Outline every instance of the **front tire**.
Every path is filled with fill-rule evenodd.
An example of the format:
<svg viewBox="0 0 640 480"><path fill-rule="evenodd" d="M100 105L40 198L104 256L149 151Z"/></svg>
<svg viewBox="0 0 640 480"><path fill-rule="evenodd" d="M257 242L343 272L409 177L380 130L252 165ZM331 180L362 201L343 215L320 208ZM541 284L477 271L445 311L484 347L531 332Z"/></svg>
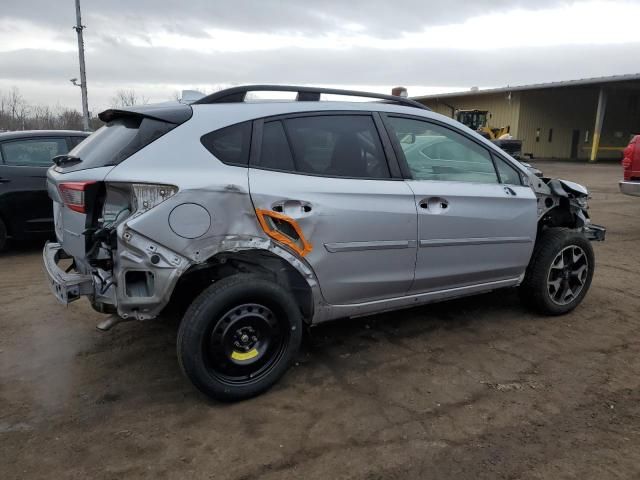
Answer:
<svg viewBox="0 0 640 480"><path fill-rule="evenodd" d="M582 233L563 228L551 228L543 231L538 239L523 282L519 288L520 296L526 305L542 314L551 315L560 315L570 312L580 304L589 289L592 280L595 264L593 249L591 244Z"/></svg>
<svg viewBox="0 0 640 480"><path fill-rule="evenodd" d="M198 296L188 309L179 328L177 344L178 359L183 372L201 392L218 400L231 401L249 398L265 391L278 381L295 359L302 340L302 318L300 310L293 296L281 286L259 275L239 274L217 281Z"/></svg>

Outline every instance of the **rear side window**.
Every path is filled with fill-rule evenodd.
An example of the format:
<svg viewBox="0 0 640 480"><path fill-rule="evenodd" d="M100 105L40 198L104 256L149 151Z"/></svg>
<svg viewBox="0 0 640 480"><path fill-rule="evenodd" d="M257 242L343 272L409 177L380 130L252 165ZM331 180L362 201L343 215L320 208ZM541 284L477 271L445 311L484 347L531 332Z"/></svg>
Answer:
<svg viewBox="0 0 640 480"><path fill-rule="evenodd" d="M293 157L287 139L282 122L278 121L265 123L263 130L261 154L259 166L266 168L279 170L292 171L296 171L294 164Z"/></svg>
<svg viewBox="0 0 640 480"><path fill-rule="evenodd" d="M32 139L16 140L3 143L1 147L2 151L2 156L6 165L23 166L44 166L49 167L52 163L52 158L56 156L66 154L68 150L67 144L65 138L34 138Z"/></svg>
<svg viewBox="0 0 640 480"><path fill-rule="evenodd" d="M244 166L248 165L252 131L251 122L244 122L211 132L201 137L201 142L206 149L222 162L227 164Z"/></svg>
<svg viewBox="0 0 640 480"><path fill-rule="evenodd" d="M262 147L259 166L298 173L325 176L355 178L390 178L389 171L381 142L372 117L365 115L323 115L300 117L265 123L264 128Z"/></svg>

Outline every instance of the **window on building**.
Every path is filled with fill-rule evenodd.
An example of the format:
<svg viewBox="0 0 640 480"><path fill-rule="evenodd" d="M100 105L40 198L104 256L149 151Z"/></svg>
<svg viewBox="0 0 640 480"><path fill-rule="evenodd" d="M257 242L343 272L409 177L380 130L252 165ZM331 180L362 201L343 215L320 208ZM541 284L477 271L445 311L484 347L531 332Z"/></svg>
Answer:
<svg viewBox="0 0 640 480"><path fill-rule="evenodd" d="M550 143L552 142L553 134L553 128L550 128L548 132L548 142Z"/></svg>
<svg viewBox="0 0 640 480"><path fill-rule="evenodd" d="M201 144L217 158L224 163L228 164L245 166L248 164L251 138L251 122L244 122L211 132L201 137Z"/></svg>
<svg viewBox="0 0 640 480"><path fill-rule="evenodd" d="M536 130L536 137L535 141L538 142L540 141L540 136L541 130L542 129L538 128Z"/></svg>
<svg viewBox="0 0 640 480"><path fill-rule="evenodd" d="M389 117L389 123L404 153L406 161L414 179L419 180L430 180L483 183L498 183L498 178L489 151L462 135L450 129L426 121L397 117Z"/></svg>
<svg viewBox="0 0 640 480"><path fill-rule="evenodd" d="M591 131L587 130L585 132L584 142L585 144L589 143L590 139L590 132Z"/></svg>

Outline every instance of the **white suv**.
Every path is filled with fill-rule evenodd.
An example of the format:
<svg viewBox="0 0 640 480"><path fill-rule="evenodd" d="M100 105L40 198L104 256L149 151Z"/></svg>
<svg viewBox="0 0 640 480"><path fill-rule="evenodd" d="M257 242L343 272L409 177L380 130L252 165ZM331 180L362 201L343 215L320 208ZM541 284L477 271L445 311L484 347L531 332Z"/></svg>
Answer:
<svg viewBox="0 0 640 480"><path fill-rule="evenodd" d="M55 296L65 304L86 295L96 310L114 315L98 327L105 329L124 319L154 319L169 303L189 303L178 334L178 358L185 373L203 393L226 400L250 397L267 389L287 370L300 346L303 327L329 320L403 308L518 285L525 302L544 314L562 314L575 308L587 293L595 267L590 239L604 239L604 228L591 225L587 213L587 191L580 184L537 177L490 142L459 123L404 98L369 93L286 86L248 86L221 91L190 104L173 104L105 111L99 116L107 124L56 163L48 172L48 187L54 206L58 242L44 247L44 264ZM245 101L248 91L297 91L297 101ZM367 102L319 101L322 94L365 97Z"/></svg>

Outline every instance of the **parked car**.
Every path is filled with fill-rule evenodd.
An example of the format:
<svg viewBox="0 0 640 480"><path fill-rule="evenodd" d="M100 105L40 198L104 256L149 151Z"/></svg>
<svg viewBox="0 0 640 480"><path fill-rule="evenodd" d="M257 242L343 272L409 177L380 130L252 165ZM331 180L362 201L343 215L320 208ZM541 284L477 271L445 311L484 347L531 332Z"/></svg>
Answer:
<svg viewBox="0 0 640 480"><path fill-rule="evenodd" d="M628 146L624 149L623 154L622 167L623 165L623 179L619 183L620 191L624 194L635 196L640 196L640 135L635 135L631 140Z"/></svg>
<svg viewBox="0 0 640 480"><path fill-rule="evenodd" d="M524 302L544 314L557 315L571 311L582 301L590 286L595 264L590 240L604 240L604 228L591 224L587 212L588 190L570 181L538 178L489 141L452 120L408 99L369 93L299 87L252 86L221 91L193 103L108 110L99 116L107 124L69 153L67 161L48 170L48 189L54 203L58 243L47 243L42 255L53 293L64 305L86 295L97 311L116 314L98 327L106 330L122 319L150 320L175 301L191 302L178 330L178 360L186 376L205 394L225 401L246 398L265 391L281 377L296 357L304 328L325 321L397 309L509 287L518 287ZM246 93L259 90L295 91L298 101L244 101ZM368 97L369 102L318 101L322 93ZM423 137L438 137L439 146L426 155L412 144ZM61 266L63 258L72 258L73 270Z"/></svg>
<svg viewBox="0 0 640 480"><path fill-rule="evenodd" d="M51 201L47 194L46 179L46 171L52 164L52 158L66 153L90 134L85 131L41 130L39 131L21 131L0 133L0 252L6 247L8 238L24 239L39 235L53 234L54 227Z"/></svg>

